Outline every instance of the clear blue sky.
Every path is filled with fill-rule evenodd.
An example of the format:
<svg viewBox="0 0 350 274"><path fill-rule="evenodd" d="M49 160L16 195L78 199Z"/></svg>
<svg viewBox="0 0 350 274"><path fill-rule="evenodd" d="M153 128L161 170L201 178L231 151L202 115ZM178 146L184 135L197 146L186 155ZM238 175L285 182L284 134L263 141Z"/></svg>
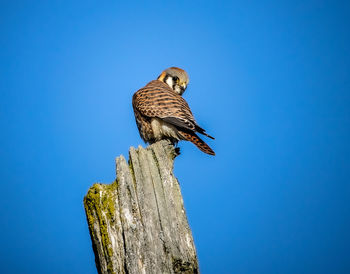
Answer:
<svg viewBox="0 0 350 274"><path fill-rule="evenodd" d="M199 124L217 139L207 141L217 153L216 157L206 156L189 143L181 143L182 155L176 159L175 173L181 183L186 209L195 240L202 273L350 273L350 62L349 1L161 1L120 3L113 1L1 1L0 8L0 144L1 197L0 202L0 257L1 273L96 273L82 200L88 189L95 182L112 182L115 177L114 158L121 154L127 155L129 147L143 144L137 131L131 105L132 94L169 66L179 66L189 72L191 83L184 96L189 103Z"/></svg>

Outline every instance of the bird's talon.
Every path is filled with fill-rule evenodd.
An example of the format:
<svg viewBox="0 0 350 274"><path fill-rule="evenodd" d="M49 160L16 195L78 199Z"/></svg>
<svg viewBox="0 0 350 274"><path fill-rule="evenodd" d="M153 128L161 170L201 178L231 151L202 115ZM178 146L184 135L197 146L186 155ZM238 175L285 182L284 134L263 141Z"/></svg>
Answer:
<svg viewBox="0 0 350 274"><path fill-rule="evenodd" d="M176 156L179 156L181 154L180 151L180 147L175 147L175 152Z"/></svg>

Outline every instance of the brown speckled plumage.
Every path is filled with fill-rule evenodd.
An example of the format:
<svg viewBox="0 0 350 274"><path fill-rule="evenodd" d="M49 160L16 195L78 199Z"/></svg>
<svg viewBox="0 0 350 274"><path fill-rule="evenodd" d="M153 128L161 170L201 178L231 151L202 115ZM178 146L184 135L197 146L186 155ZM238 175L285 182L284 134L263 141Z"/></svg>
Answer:
<svg viewBox="0 0 350 274"><path fill-rule="evenodd" d="M196 131L213 139L215 139L208 135L205 130L198 126L187 103L180 94L176 92L167 84L159 80L153 80L144 87L139 90L133 95L132 102L136 121L141 137L145 142L152 143L161 139L169 139L176 143L179 140L187 140L193 143L202 151L211 155L215 155L214 151L202 140L196 135ZM160 77L164 80L164 71Z"/></svg>

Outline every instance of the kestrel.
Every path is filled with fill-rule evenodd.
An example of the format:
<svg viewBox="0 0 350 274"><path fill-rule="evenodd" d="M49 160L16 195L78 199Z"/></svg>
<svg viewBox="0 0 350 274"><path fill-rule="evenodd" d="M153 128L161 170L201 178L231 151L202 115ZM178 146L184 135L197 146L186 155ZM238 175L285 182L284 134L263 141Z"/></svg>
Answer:
<svg viewBox="0 0 350 274"><path fill-rule="evenodd" d="M172 67L163 71L157 79L150 82L144 87L140 89L133 95L132 102L137 125L141 138L147 143L152 143L164 139L169 139L174 145L180 140L186 140L191 142L197 146L201 151L214 156L215 152L202 140L197 136L196 132L204 135L212 139L215 139L206 133L204 129L197 124L189 107L185 99L181 96L184 92L189 82L189 77L185 71L176 67Z"/></svg>

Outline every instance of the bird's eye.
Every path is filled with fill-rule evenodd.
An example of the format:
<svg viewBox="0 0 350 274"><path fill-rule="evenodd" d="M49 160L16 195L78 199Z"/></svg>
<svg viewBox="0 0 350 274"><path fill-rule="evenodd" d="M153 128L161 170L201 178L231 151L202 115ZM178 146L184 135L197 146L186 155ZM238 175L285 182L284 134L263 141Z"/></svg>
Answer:
<svg viewBox="0 0 350 274"><path fill-rule="evenodd" d="M173 78L176 83L179 81L179 78L176 76L173 77Z"/></svg>

